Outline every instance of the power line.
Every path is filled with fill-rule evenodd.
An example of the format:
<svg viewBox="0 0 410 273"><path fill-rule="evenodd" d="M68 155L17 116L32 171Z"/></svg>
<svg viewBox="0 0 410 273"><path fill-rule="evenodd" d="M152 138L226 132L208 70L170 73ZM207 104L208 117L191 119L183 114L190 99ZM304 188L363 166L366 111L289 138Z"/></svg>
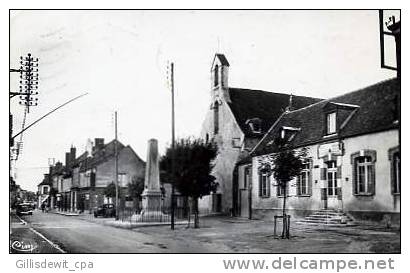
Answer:
<svg viewBox="0 0 410 273"><path fill-rule="evenodd" d="M51 111L41 117L32 123L23 130L18 133L12 137L13 139L18 136L22 134L25 131L40 121L46 117L59 109L75 100L79 99L79 98L84 96L88 94L89 93L85 93L72 99L57 107Z"/></svg>

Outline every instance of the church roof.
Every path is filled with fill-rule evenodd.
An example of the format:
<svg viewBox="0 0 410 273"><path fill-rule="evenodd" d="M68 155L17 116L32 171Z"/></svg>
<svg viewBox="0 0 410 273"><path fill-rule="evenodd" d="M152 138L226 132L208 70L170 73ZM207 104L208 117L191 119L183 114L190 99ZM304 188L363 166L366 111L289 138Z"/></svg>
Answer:
<svg viewBox="0 0 410 273"><path fill-rule="evenodd" d="M221 54L217 53L216 56L220 61L222 65L228 66L230 65L227 59L224 54Z"/></svg>
<svg viewBox="0 0 410 273"><path fill-rule="evenodd" d="M290 95L286 94L270 92L260 90L256 90L236 88L229 88L229 95L232 103L228 103L238 124L245 135L246 136L257 136L261 137L273 124L276 121L289 105ZM292 95L292 109L298 109L320 101L322 99L300 96L296 96ZM256 118L261 119L261 129L262 135L253 133L247 121Z"/></svg>
<svg viewBox="0 0 410 273"><path fill-rule="evenodd" d="M284 126L289 127L299 128L296 134L289 143L289 148L294 148L301 147L334 139L344 138L387 130L400 127L398 123L400 108L400 81L395 78L355 91L333 98L321 101L301 109L295 110L284 114L269 131L255 148L252 154L257 155L271 153L278 150L273 141L280 136L281 131ZM329 111L337 110L337 134L332 137L324 137L326 125L325 118Z"/></svg>

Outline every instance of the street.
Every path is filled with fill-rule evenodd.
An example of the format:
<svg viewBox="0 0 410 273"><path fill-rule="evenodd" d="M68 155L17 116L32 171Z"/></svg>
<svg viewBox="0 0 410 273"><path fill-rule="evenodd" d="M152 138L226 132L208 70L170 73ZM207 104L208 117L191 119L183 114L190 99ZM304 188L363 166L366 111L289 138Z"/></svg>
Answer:
<svg viewBox="0 0 410 273"><path fill-rule="evenodd" d="M251 221L244 219L225 217L201 217L201 229L187 229L185 225L178 225L174 231L170 230L169 226L142 227L130 230L106 226L102 218L95 219L90 215L66 216L50 213L42 213L36 210L32 216L25 216L20 219L27 222L25 226L16 216L11 216L11 244L16 241L31 242L37 246L32 252L37 253L199 253L341 253L400 253L400 230L388 230L372 225L364 225L356 227L323 229L319 227L310 227L294 224L291 229L291 240L285 240L273 239L272 232L272 223L268 221L255 220ZM23 253L11 249L13 253Z"/></svg>
<svg viewBox="0 0 410 273"><path fill-rule="evenodd" d="M38 241L34 235L27 230L32 227L50 240L55 243L68 253L151 253L174 252L184 252L188 250L191 252L213 252L213 250L192 242L182 242L170 239L159 239L153 235L149 235L138 232L106 226L74 217L70 217L49 213L42 213L36 210L32 216L25 216L21 218L28 222L25 228L15 227L19 224L12 222L12 238L19 238L20 230L24 230L24 234L25 238L29 237L32 241ZM49 247L44 247L43 249L39 249L38 252L49 253ZM51 253L57 252L53 249Z"/></svg>

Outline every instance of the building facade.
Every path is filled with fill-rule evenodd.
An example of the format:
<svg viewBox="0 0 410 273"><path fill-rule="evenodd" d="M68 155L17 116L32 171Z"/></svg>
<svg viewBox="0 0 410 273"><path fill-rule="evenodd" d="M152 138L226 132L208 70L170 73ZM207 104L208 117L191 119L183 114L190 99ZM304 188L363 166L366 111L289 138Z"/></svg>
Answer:
<svg viewBox="0 0 410 273"><path fill-rule="evenodd" d="M319 102L298 110L288 111L277 121L253 150L250 157L239 166L238 182L243 190L245 201L252 200L240 209L243 216L249 216L250 207L254 217L270 217L282 209L283 195L287 194L287 211L294 216L304 216L319 210L328 209L343 211L358 219L379 220L387 218L397 222L400 218L401 169L400 164L400 80L396 78L382 82L366 88L337 97ZM289 149L307 149L307 154L302 174L289 183L287 191L283 192L268 172L264 172L265 166L272 166L272 157L278 149L275 140L279 138L283 139Z"/></svg>
<svg viewBox="0 0 410 273"><path fill-rule="evenodd" d="M66 161L64 166L59 162L51 168L51 184L57 193L52 196L52 207L61 211L80 212L91 212L97 207L105 203L109 203L114 202L113 197L106 196L106 187L112 183L115 183L116 163L115 149L117 149L118 167L118 181L121 193L120 198L121 205L124 206L128 199L128 184L143 179L145 175L145 163L134 151L130 146L126 146L119 142L114 140L105 145L103 138L96 138L91 151L86 151L76 158L76 150L73 146L66 155Z"/></svg>

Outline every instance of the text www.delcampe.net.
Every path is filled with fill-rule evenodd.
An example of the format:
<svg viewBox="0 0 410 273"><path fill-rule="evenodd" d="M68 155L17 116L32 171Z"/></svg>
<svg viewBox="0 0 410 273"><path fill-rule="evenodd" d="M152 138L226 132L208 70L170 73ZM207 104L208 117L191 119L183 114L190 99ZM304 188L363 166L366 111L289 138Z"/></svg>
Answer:
<svg viewBox="0 0 410 273"><path fill-rule="evenodd" d="M364 270L383 269L394 270L394 261L392 258L384 259L366 259L361 261L344 259L298 259L297 257L293 257L293 259L284 259L281 257L272 260L250 259L223 259L222 261L224 269L231 270L287 270L305 269L310 270L332 270L338 272L344 270Z"/></svg>

